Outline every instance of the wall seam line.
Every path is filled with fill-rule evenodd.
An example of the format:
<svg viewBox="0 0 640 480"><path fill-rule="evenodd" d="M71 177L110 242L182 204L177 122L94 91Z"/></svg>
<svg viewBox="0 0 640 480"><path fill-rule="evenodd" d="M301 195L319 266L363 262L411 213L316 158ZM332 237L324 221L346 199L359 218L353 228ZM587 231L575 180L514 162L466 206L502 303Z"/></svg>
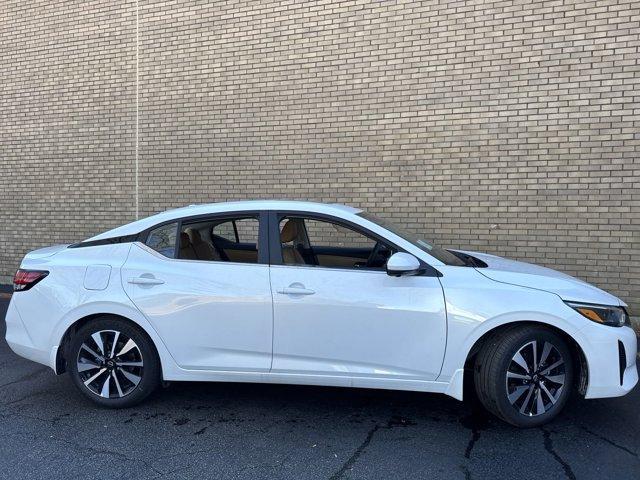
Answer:
<svg viewBox="0 0 640 480"><path fill-rule="evenodd" d="M136 220L139 219L139 7L138 0L136 0L136 77L136 87L135 110L136 114L135 135L135 216Z"/></svg>

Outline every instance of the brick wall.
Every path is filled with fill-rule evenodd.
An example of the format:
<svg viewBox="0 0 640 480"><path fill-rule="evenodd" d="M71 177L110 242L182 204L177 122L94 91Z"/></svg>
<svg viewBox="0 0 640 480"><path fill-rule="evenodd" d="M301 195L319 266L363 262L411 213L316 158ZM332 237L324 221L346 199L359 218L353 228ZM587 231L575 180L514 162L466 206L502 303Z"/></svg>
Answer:
<svg viewBox="0 0 640 480"><path fill-rule="evenodd" d="M247 198L292 198L342 202L359 206L423 231L443 245L479 250L548 265L599 285L640 307L640 70L640 2L623 1L512 1L404 2L354 1L206 2L172 1L155 3L139 0L138 197L141 215L188 203ZM70 6L68 2L2 2L0 125L0 222L0 274L10 274L25 251L41 245L77 240L135 217L136 45L136 4L103 0Z"/></svg>
<svg viewBox="0 0 640 480"><path fill-rule="evenodd" d="M46 245L70 242L133 218L135 131L135 3L46 1L0 1L0 276L12 275L24 252Z"/></svg>

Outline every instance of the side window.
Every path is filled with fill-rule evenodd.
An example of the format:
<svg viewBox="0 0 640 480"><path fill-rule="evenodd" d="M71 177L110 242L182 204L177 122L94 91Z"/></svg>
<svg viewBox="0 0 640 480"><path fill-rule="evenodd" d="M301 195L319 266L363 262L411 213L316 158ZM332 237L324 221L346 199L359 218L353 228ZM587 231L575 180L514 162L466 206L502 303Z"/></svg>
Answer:
<svg viewBox="0 0 640 480"><path fill-rule="evenodd" d="M180 233L180 241L178 258L182 259L223 262L258 263L258 242L259 222L257 217L233 217L231 218L217 219L183 224Z"/></svg>
<svg viewBox="0 0 640 480"><path fill-rule="evenodd" d="M280 221L280 233L282 249L283 263L287 265L306 265L330 268L383 269L393 251L389 246L372 238L357 230L334 222L312 218L286 217Z"/></svg>
<svg viewBox="0 0 640 480"><path fill-rule="evenodd" d="M170 258L174 258L176 241L177 227L177 223L166 224L151 231L148 235L146 245L163 255Z"/></svg>
<svg viewBox="0 0 640 480"><path fill-rule="evenodd" d="M312 219L306 219L305 224L309 241L312 246L330 246L346 248L364 248L372 249L375 244L375 241L360 233L341 225Z"/></svg>

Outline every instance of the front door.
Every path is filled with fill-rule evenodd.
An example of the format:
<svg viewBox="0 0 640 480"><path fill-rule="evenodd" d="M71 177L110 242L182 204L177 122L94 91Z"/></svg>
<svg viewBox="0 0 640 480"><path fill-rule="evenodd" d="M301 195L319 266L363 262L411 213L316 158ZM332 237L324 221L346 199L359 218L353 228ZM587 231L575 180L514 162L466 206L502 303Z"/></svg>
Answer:
<svg viewBox="0 0 640 480"><path fill-rule="evenodd" d="M428 276L392 277L387 275L384 267L394 248L358 228L335 219L321 218L303 214L280 214L278 218L278 230L272 227L272 235L280 235L281 254L271 267L271 282L274 300L273 372L405 380L435 380L440 372L446 344L446 317L442 288L437 278Z"/></svg>
<svg viewBox="0 0 640 480"><path fill-rule="evenodd" d="M145 245L135 243L122 270L122 281L128 295L157 331L179 366L183 368L231 371L268 371L271 365L272 347L272 300L270 288L268 262L259 262L258 247L259 216L248 214L229 218L212 218L178 222L162 226L150 232ZM232 240L222 241L217 234L224 229L219 226L234 221L243 228ZM245 255L232 261L227 249L232 247L233 240L241 246Z"/></svg>

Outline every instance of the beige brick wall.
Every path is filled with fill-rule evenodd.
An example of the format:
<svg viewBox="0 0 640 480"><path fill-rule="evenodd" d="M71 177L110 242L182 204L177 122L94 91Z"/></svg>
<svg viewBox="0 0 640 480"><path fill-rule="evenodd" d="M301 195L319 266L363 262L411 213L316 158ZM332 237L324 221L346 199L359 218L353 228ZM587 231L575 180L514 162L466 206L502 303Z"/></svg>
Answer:
<svg viewBox="0 0 640 480"><path fill-rule="evenodd" d="M139 201L142 215L188 203L246 198L293 198L344 202L395 218L444 245L479 250L548 265L599 285L640 308L640 62L640 1L502 1L410 2L406 1L150 2L139 0ZM0 274L10 274L25 251L44 244L73 241L133 218L135 210L136 3L104 1L56 4L2 1L0 125L0 187Z"/></svg>
<svg viewBox="0 0 640 480"><path fill-rule="evenodd" d="M135 121L135 3L46 1L0 1L0 276L11 275L25 252L45 245L70 242L133 218Z"/></svg>

